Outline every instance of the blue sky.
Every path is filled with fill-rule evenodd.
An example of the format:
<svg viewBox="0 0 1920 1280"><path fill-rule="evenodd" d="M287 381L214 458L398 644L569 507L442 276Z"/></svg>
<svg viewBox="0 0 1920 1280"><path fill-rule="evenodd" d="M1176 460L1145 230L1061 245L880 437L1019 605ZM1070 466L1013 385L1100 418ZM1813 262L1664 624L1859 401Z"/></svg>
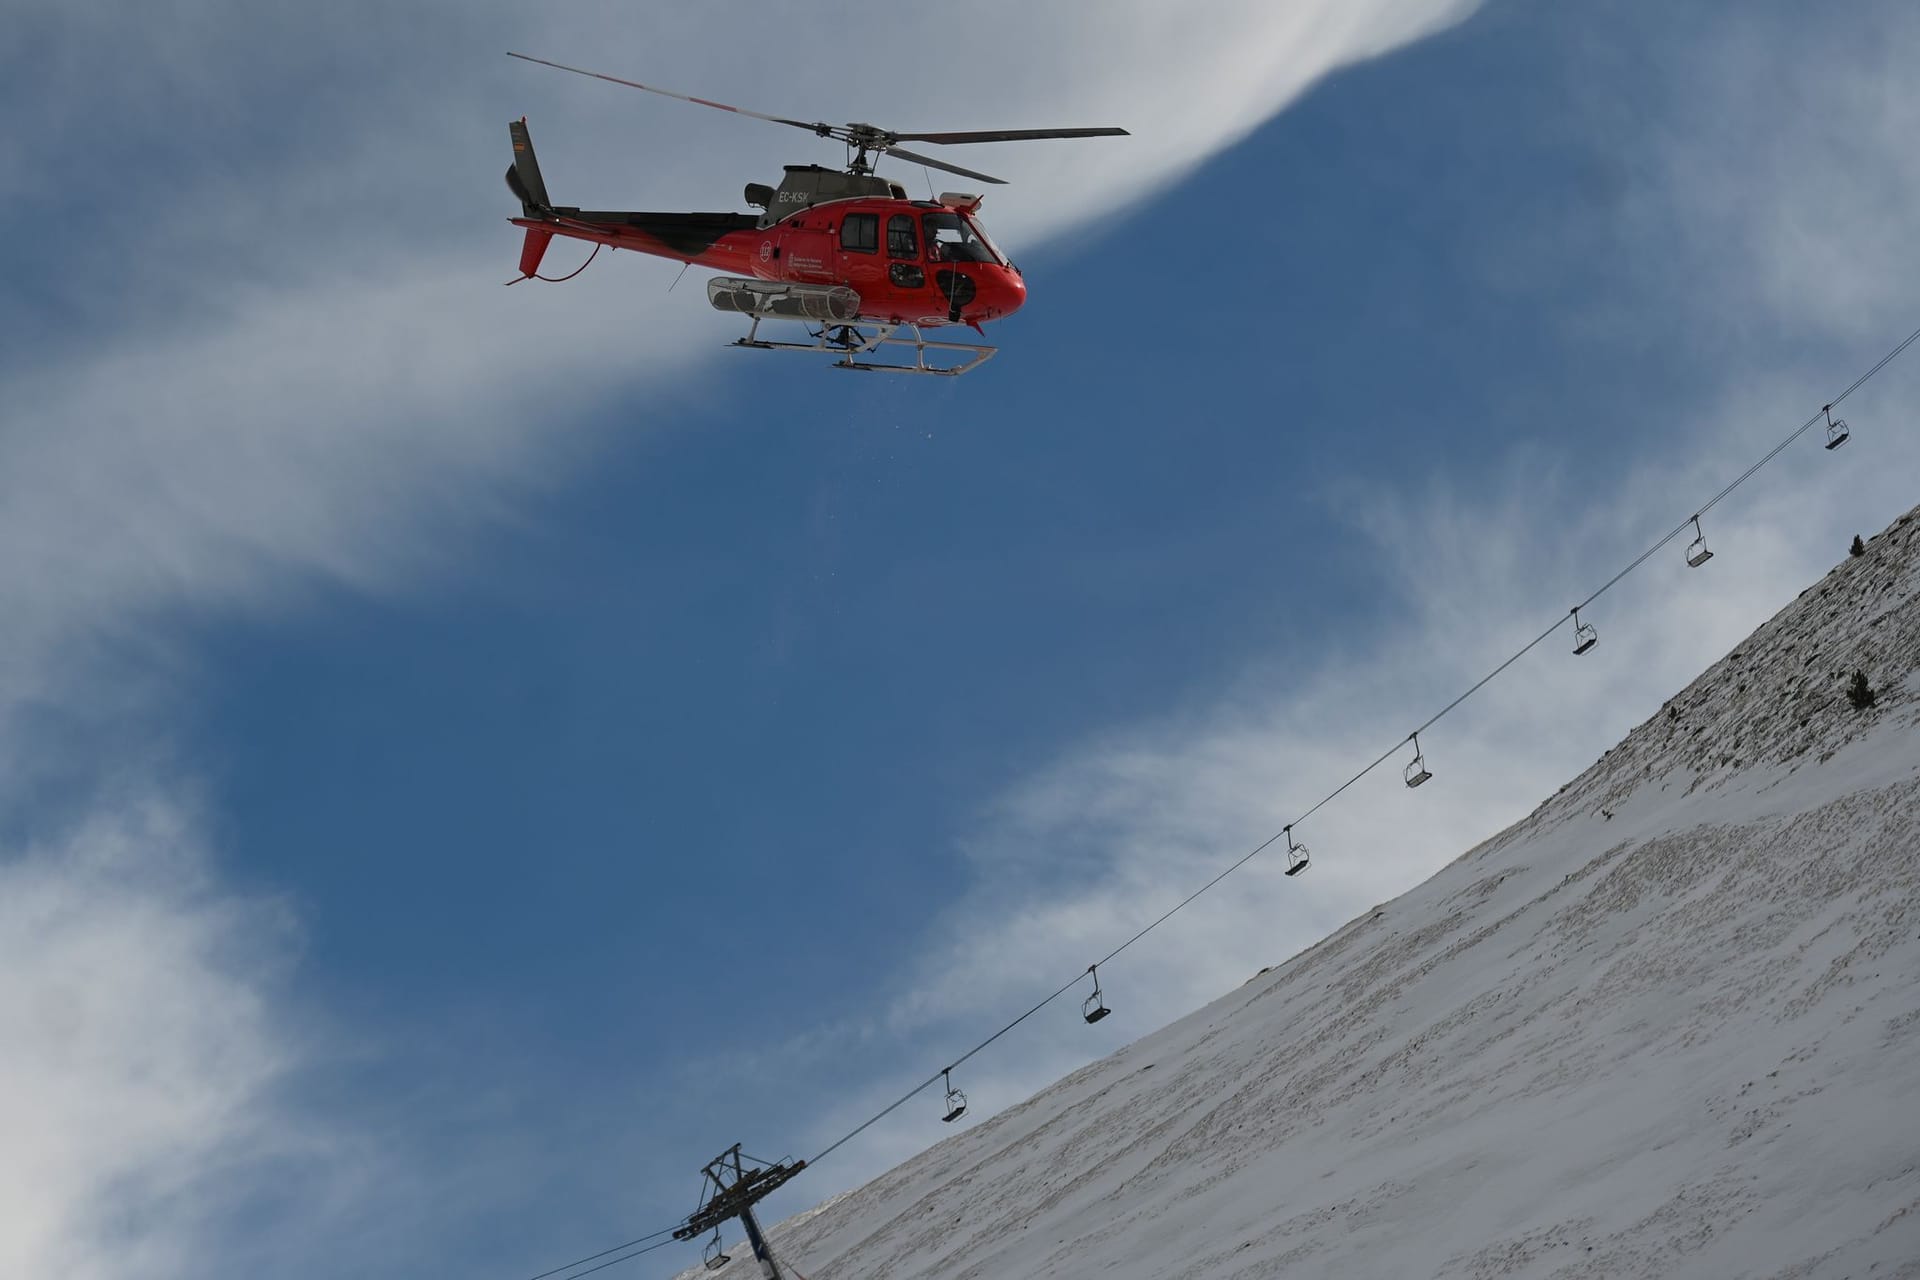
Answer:
<svg viewBox="0 0 1920 1280"><path fill-rule="evenodd" d="M24 1223L0 1270L158 1276L275 1258L294 1275L525 1275L684 1215L699 1164L736 1139L764 1155L810 1155L1260 841L1610 574L1913 328L1917 21L1891 2L1816 23L1789 6L1388 4L1224 5L1208 24L987 6L963 39L909 16L848 34L760 30L747 6L701 17L574 5L532 22L503 8L264 10L217 4L112 27L30 4L9 71L9 262L0 436L0 767L0 1024L17 1053L0 1190ZM1117 1016L1090 1030L1063 1008L1003 1041L960 1079L985 1114L1273 964L1525 812L1915 495L1914 371L1896 364L1849 405L1857 442L1835 455L1800 446L1710 518L1711 570L1657 561L1604 602L1595 654L1541 653L1424 739L1438 777L1414 797L1385 776L1305 829L1319 861L1300 881L1262 861L1103 973ZM922 128L1117 122L1135 138L994 152L986 222L1028 275L1028 309L991 330L999 358L957 382L852 377L796 359L726 351L733 330L669 264L613 255L567 286L499 289L515 261L504 122L528 114L556 199L603 206L715 208L813 151L776 130L509 62L510 47L772 110ZM791 1188L775 1210L799 1210L943 1136L925 1098ZM805 55L847 41L871 74L824 85ZM972 69L968 93L929 85L928 47ZM689 1259L662 1252L630 1267L662 1275Z"/></svg>

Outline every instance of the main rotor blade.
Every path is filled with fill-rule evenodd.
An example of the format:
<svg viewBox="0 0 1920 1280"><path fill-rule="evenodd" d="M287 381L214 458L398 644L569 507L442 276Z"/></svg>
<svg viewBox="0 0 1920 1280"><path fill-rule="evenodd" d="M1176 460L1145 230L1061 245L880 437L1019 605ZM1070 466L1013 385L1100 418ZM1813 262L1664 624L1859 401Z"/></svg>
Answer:
<svg viewBox="0 0 1920 1280"><path fill-rule="evenodd" d="M902 133L891 135L900 140L929 142L946 145L1005 141L1083 138L1107 136L1130 136L1128 130L1116 127L998 130L978 131Z"/></svg>
<svg viewBox="0 0 1920 1280"><path fill-rule="evenodd" d="M822 136L831 136L831 126L821 123L813 123L765 114L605 74L582 69L519 53L509 51L507 56L680 100L754 118L804 129Z"/></svg>
<svg viewBox="0 0 1920 1280"><path fill-rule="evenodd" d="M889 145L884 148L885 153L902 159L954 174L997 185L1007 185L1005 180L913 152L897 146Z"/></svg>

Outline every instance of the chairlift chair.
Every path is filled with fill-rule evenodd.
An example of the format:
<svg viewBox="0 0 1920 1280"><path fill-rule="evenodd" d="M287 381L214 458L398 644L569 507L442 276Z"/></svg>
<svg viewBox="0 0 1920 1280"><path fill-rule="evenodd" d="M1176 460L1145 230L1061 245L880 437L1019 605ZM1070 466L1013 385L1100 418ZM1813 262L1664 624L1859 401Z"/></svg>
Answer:
<svg viewBox="0 0 1920 1280"><path fill-rule="evenodd" d="M1306 870L1310 864L1307 847L1302 844L1296 844L1291 835L1291 824L1284 829L1288 844L1288 864L1284 873L1289 877L1294 876Z"/></svg>
<svg viewBox="0 0 1920 1280"><path fill-rule="evenodd" d="M1405 785L1410 788L1417 788L1433 776L1426 766L1419 746L1416 732L1410 736L1415 752L1414 758L1407 764L1404 773Z"/></svg>
<svg viewBox="0 0 1920 1280"><path fill-rule="evenodd" d="M943 1122L950 1123L961 1117L967 1109L967 1098L963 1092L952 1086L950 1076L950 1069L943 1070L943 1077L946 1082L946 1113L942 1118Z"/></svg>
<svg viewBox="0 0 1920 1280"><path fill-rule="evenodd" d="M1697 514L1693 519L1696 537L1687 549L1685 558L1688 566L1697 568L1711 559L1714 553L1707 546L1700 525L1700 518Z"/></svg>
<svg viewBox="0 0 1920 1280"><path fill-rule="evenodd" d="M1108 1016L1111 1011L1104 1003L1103 995L1097 974L1097 965L1090 965L1088 972L1094 979L1094 988L1092 994L1083 1001L1083 1019L1089 1024L1096 1023Z"/></svg>
<svg viewBox="0 0 1920 1280"><path fill-rule="evenodd" d="M1827 439L1824 447L1830 451L1839 447L1850 438L1850 430L1844 419L1835 419L1831 412L1831 404L1823 408L1827 420L1826 429Z"/></svg>
<svg viewBox="0 0 1920 1280"><path fill-rule="evenodd" d="M723 1251L720 1230L716 1228L714 1236L703 1249L703 1265L707 1271L716 1271L730 1262L729 1255Z"/></svg>
<svg viewBox="0 0 1920 1280"><path fill-rule="evenodd" d="M1574 647L1572 651L1575 655L1581 655L1592 649L1597 643L1597 632L1592 624L1580 622L1577 606L1571 610L1575 626L1574 631Z"/></svg>

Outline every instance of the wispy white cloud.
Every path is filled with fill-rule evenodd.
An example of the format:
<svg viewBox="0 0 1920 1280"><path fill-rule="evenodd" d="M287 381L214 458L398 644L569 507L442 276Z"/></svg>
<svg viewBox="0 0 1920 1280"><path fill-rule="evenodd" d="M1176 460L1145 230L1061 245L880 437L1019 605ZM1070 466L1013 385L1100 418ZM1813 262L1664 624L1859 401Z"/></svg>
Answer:
<svg viewBox="0 0 1920 1280"><path fill-rule="evenodd" d="M280 903L239 898L212 883L189 810L148 793L122 797L58 841L7 851L0 861L0 1113L7 1154L0 1162L0 1198L8 1226L0 1235L0 1271L27 1276L53 1268L74 1277L184 1273L193 1268L210 1186L229 1183L237 1170L307 1140L273 1099L298 1050L275 1004L285 966L297 951L298 931Z"/></svg>
<svg viewBox="0 0 1920 1280"><path fill-rule="evenodd" d="M1884 339L1890 321L1913 317L1910 282L1917 257L1908 211L1920 200L1920 169L1909 142L1920 128L1920 102L1907 71L1920 51L1920 17L1910 6L1874 4L1849 15L1849 20L1801 22L1778 12L1726 27L1723 40L1690 65L1681 103L1688 112L1684 129L1654 150L1658 197L1645 201L1644 211L1682 236L1718 303L1710 310L1723 324L1749 307L1755 320L1866 343Z"/></svg>

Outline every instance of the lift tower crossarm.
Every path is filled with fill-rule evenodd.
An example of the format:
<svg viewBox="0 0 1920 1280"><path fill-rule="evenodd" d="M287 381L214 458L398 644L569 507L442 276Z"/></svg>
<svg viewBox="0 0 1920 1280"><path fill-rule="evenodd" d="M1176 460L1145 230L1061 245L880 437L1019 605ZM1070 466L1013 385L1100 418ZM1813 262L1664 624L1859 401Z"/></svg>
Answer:
<svg viewBox="0 0 1920 1280"><path fill-rule="evenodd" d="M752 1206L806 1168L806 1160L768 1164L743 1155L738 1143L709 1163L701 1172L714 1188L707 1202L672 1233L675 1240L687 1240L717 1228L732 1218L739 1218L767 1280L784 1280L752 1212ZM755 1167L746 1167L750 1160Z"/></svg>

